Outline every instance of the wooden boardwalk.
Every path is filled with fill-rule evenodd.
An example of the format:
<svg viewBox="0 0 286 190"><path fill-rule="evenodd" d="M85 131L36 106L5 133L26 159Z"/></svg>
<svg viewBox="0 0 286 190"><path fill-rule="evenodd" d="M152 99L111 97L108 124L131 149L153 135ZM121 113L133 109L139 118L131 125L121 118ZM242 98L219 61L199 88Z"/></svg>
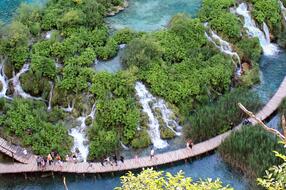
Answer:
<svg viewBox="0 0 286 190"><path fill-rule="evenodd" d="M57 164L46 167L45 171L57 172L76 173L105 173L112 172L133 170L141 168L152 167L158 166L183 160L201 155L213 150L217 148L221 144L224 139L230 135L233 130L238 130L241 126L241 124L234 128L234 129L212 138L206 141L194 145L192 150L185 148L156 155L152 160L150 157L144 157L125 160L124 163L119 162L118 166L112 165L114 166L107 165L103 167L100 163L64 163L61 165ZM42 170L36 166L35 155L30 155L24 158L22 158L23 155L19 153L22 149L15 151L13 146L6 142L3 142L3 139L0 139L3 145L9 147L15 153L14 158L21 162L26 164L17 163L9 164L0 163L0 174L13 173L41 172ZM258 117L262 120L264 120L270 116L279 106L286 95L286 77L285 77L278 90L266 105L257 113L257 117ZM5 152L0 147L0 151L10 156L10 153ZM249 120L254 124L255 124L255 121Z"/></svg>

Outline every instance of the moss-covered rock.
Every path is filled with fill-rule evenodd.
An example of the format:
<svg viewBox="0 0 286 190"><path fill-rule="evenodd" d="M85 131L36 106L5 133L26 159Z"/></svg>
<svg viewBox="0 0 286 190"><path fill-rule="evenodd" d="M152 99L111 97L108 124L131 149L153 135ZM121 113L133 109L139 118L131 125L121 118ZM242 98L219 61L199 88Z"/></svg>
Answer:
<svg viewBox="0 0 286 190"><path fill-rule="evenodd" d="M244 72L242 73L244 73L240 79L240 81L239 85L245 87L250 87L254 85L255 84L260 82L259 73L259 68L257 64L256 64L249 70L244 70Z"/></svg>
<svg viewBox="0 0 286 190"><path fill-rule="evenodd" d="M7 61L4 65L4 72L7 78L8 76L9 79L13 77L13 71L14 69L12 64L8 62Z"/></svg>
<svg viewBox="0 0 286 190"><path fill-rule="evenodd" d="M86 118L85 123L86 126L90 126L92 123L92 116L91 118L90 116Z"/></svg>
<svg viewBox="0 0 286 190"><path fill-rule="evenodd" d="M32 95L32 96L41 97L45 99L48 99L51 87L48 79L44 78L40 78L35 75L31 72L28 72L21 75L20 80L23 90L28 93Z"/></svg>
<svg viewBox="0 0 286 190"><path fill-rule="evenodd" d="M144 113L146 112L141 111L140 116L140 124L141 128L146 129L148 129L149 118L147 114L148 113Z"/></svg>
<svg viewBox="0 0 286 190"><path fill-rule="evenodd" d="M131 145L132 147L137 149L138 148L144 148L148 147L151 143L151 140L147 131L145 130L141 130L141 131L137 133L136 137L131 141Z"/></svg>
<svg viewBox="0 0 286 190"><path fill-rule="evenodd" d="M162 139L171 139L175 137L175 133L170 129L166 127L160 127L160 135Z"/></svg>
<svg viewBox="0 0 286 190"><path fill-rule="evenodd" d="M63 120L64 119L66 114L65 115L64 111L57 106L56 107L52 107L54 108L50 111L52 112L49 112L48 117L48 121L54 123L55 123L60 120Z"/></svg>

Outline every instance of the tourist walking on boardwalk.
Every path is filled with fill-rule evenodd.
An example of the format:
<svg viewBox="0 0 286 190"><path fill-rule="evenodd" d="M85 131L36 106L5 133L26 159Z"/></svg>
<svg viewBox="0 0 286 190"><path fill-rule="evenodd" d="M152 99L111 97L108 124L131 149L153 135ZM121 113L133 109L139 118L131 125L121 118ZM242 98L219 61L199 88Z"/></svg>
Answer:
<svg viewBox="0 0 286 190"><path fill-rule="evenodd" d="M155 153L154 147L153 149L152 147L150 154L150 159L152 159L154 157Z"/></svg>
<svg viewBox="0 0 286 190"><path fill-rule="evenodd" d="M101 159L100 162L103 167L105 167L104 163L104 159Z"/></svg>
<svg viewBox="0 0 286 190"><path fill-rule="evenodd" d="M48 153L47 160L49 164L50 166L53 161L53 159L50 153L49 155Z"/></svg>
<svg viewBox="0 0 286 190"><path fill-rule="evenodd" d="M117 166L117 156L115 154L113 157L113 160L116 166Z"/></svg>
<svg viewBox="0 0 286 190"><path fill-rule="evenodd" d="M187 148L193 149L192 148L194 144L192 140L190 140L192 139L188 140L187 145L186 143Z"/></svg>
<svg viewBox="0 0 286 190"><path fill-rule="evenodd" d="M41 165L41 158L42 157L38 156L36 158L37 167L40 167Z"/></svg>
<svg viewBox="0 0 286 190"><path fill-rule="evenodd" d="M44 170L46 165L45 159L43 158L41 158L41 166L42 170Z"/></svg>
<svg viewBox="0 0 286 190"><path fill-rule="evenodd" d="M122 156L120 156L120 160L123 164L124 162L124 157Z"/></svg>
<svg viewBox="0 0 286 190"><path fill-rule="evenodd" d="M105 160L106 163L111 165L112 166L113 166L112 161L111 163L110 157L107 157Z"/></svg>

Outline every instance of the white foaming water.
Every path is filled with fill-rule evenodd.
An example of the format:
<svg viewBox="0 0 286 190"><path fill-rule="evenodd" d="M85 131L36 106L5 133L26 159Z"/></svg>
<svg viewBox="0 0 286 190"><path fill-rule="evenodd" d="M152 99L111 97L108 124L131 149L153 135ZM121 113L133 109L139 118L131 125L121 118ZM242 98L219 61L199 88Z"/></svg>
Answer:
<svg viewBox="0 0 286 190"><path fill-rule="evenodd" d="M159 100L155 102L153 108L159 108L161 112L162 116L162 118L167 127L172 131L178 136L181 136L181 133L174 130L174 127L177 130L181 130L182 128L176 121L172 119L172 116L174 116L174 113L169 109L168 109L166 104L164 100L163 99L159 99Z"/></svg>
<svg viewBox="0 0 286 190"><path fill-rule="evenodd" d="M23 98L27 99L42 100L42 98L40 97L34 97L29 94L25 92L24 91L21 86L20 79L20 77L21 75L29 70L29 64L24 64L21 70L15 75L14 73L14 77L11 79L13 83L14 91L14 93L17 97L17 95L22 97Z"/></svg>
<svg viewBox="0 0 286 190"><path fill-rule="evenodd" d="M63 111L68 112L69 112L69 113L73 111L75 102L74 100L72 101L69 103L68 102L68 107L66 108L61 107Z"/></svg>
<svg viewBox="0 0 286 190"><path fill-rule="evenodd" d="M149 127L148 133L154 146L155 147L159 149L164 148L169 145L168 144L167 142L161 139L160 134L160 127L159 122L155 115L153 114L152 109L154 110L157 108L159 109L162 115L162 118L167 127L173 131L177 136L181 135L181 133L175 131L174 128L179 131L181 128L177 123L177 122L172 119L171 118L173 114L173 112L167 108L166 104L165 104L164 100L155 98L147 89L144 84L140 82L136 82L135 88L137 96L139 97L140 104L141 104L143 108L143 112L144 112L148 115L149 121L148 125ZM150 104L154 104L152 108Z"/></svg>
<svg viewBox="0 0 286 190"><path fill-rule="evenodd" d="M286 9L283 4L282 1L279 1L281 9L282 14L285 21L286 21Z"/></svg>
<svg viewBox="0 0 286 190"><path fill-rule="evenodd" d="M4 97L8 97L6 95L6 93L8 89L8 80L5 74L4 69L4 64L5 60L2 60L2 63L0 65L0 83L2 84L2 88L0 92L0 98Z"/></svg>
<svg viewBox="0 0 286 190"><path fill-rule="evenodd" d="M240 68L241 62L239 55L235 52L233 50L230 44L226 41L225 41L213 31L214 30L209 29L210 31L210 35L206 32L205 31L205 35L209 41L215 45L221 52L227 55L229 55L233 58L234 56L236 60L233 60L236 64L237 62ZM207 23L205 23L205 26L207 26ZM217 43L218 41L218 45Z"/></svg>
<svg viewBox="0 0 286 190"><path fill-rule="evenodd" d="M48 106L47 110L50 111L52 107L51 104L53 93L54 87L54 83L53 82L49 82L50 84L51 89L49 95L49 99Z"/></svg>
<svg viewBox="0 0 286 190"><path fill-rule="evenodd" d="M148 126L149 124L149 128L148 132L152 142L154 146L155 147L159 149L164 148L168 146L168 144L166 141L162 140L160 136L159 123L152 111L150 106L149 103L155 101L155 97L153 97L151 93L149 93L145 86L140 82L136 82L135 88L136 92L136 93L140 99L141 100L139 100L143 108L143 111L148 114L149 121Z"/></svg>
<svg viewBox="0 0 286 190"><path fill-rule="evenodd" d="M93 122L95 117L96 107L95 103L93 106L90 114L86 116L82 116L77 118L76 120L81 124L75 128L72 128L70 131L69 135L71 135L74 139L74 144L71 151L76 152L77 148L79 151L79 152L77 155L78 158L85 162L86 162L88 156L89 150L88 141L86 133L86 129L87 127L85 123L86 119L89 117L91 117Z"/></svg>
<svg viewBox="0 0 286 190"><path fill-rule="evenodd" d="M260 44L263 49L264 54L269 55L274 55L277 51L278 53L278 47L270 42L270 35L269 30L266 24L264 22L263 24L263 28L264 32L261 31L256 25L254 20L252 19L251 14L248 10L247 4L245 3L241 3L236 10L236 13L244 17L244 27L248 29L247 32L249 36L254 37L258 37L260 42Z"/></svg>
<svg viewBox="0 0 286 190"><path fill-rule="evenodd" d="M48 31L45 36L45 39L51 39L51 37L52 31Z"/></svg>
<svg viewBox="0 0 286 190"><path fill-rule="evenodd" d="M120 143L121 147L125 150L129 150L129 148L120 141Z"/></svg>

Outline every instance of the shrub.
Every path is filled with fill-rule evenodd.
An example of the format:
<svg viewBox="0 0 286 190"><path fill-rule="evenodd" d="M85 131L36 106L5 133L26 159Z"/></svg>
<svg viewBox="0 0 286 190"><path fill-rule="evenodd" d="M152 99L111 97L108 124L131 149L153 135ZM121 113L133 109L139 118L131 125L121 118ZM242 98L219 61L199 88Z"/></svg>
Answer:
<svg viewBox="0 0 286 190"><path fill-rule="evenodd" d="M151 143L151 140L147 131L146 130L142 130L142 131L137 132L135 138L131 141L131 145L132 147L137 149L140 148L144 148L148 147Z"/></svg>
<svg viewBox="0 0 286 190"><path fill-rule="evenodd" d="M245 115L238 107L237 103L240 102L244 105L247 105L248 109L253 111L257 111L260 106L257 95L253 92L252 92L247 89L236 89L231 92L223 96L216 102L212 104L204 106L199 109L195 111L195 113L191 115L190 120L190 125L184 128L184 133L185 131L186 136L192 139L196 142L200 142L225 132L229 130L240 123L245 116Z"/></svg>
<svg viewBox="0 0 286 190"><path fill-rule="evenodd" d="M30 100L14 99L12 103L9 104L5 104L5 110L4 114L0 116L0 123L4 128L5 133L11 136L19 138L22 146L27 147L31 147L35 154L46 155L52 150L56 149L62 156L68 154L70 150L72 142L71 138L68 134L67 129L63 125L57 124L53 125L48 122L48 116L46 112L46 105L41 102L34 102Z"/></svg>
<svg viewBox="0 0 286 190"><path fill-rule="evenodd" d="M259 126L245 126L240 130L233 133L223 142L219 148L219 152L223 159L232 166L242 171L247 175L254 178L264 175L264 171L272 165L276 165L281 163L281 160L274 155L273 150L280 152L285 152L285 150L281 144L278 144L277 139L270 133L266 131Z"/></svg>

